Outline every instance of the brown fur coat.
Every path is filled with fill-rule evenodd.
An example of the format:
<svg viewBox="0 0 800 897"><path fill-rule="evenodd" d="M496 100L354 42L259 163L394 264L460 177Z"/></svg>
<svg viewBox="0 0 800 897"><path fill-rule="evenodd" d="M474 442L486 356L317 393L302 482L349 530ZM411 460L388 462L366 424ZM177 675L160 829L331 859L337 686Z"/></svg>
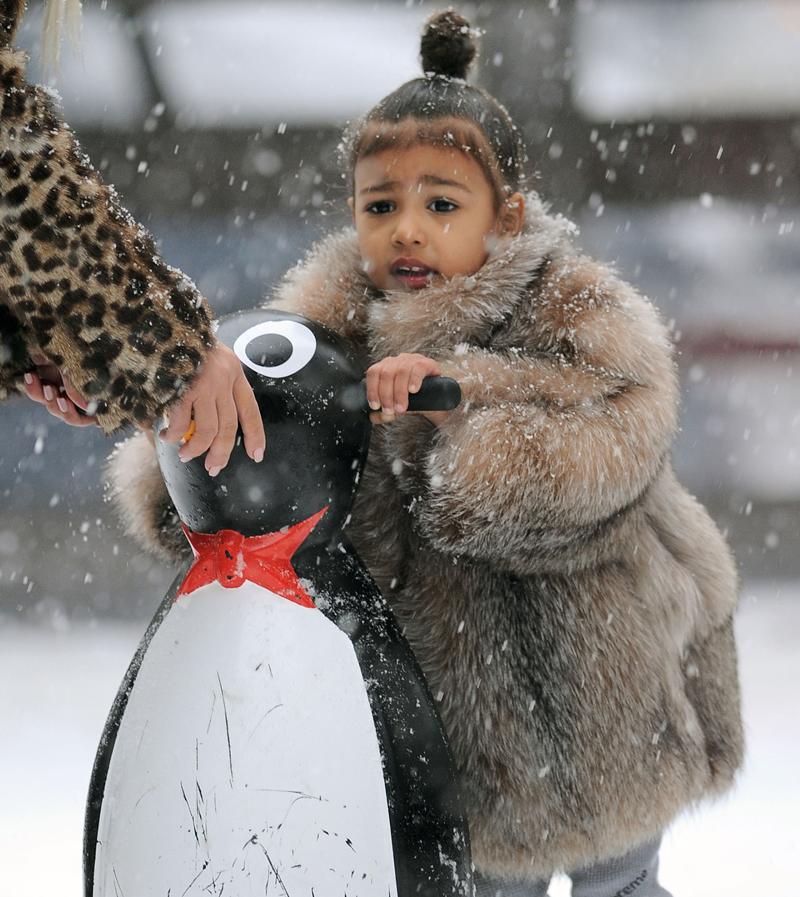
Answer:
<svg viewBox="0 0 800 897"><path fill-rule="evenodd" d="M212 342L210 310L191 282L181 272L167 266L159 256L151 236L130 217L84 155L46 90L25 81L25 55L9 46L24 8L23 0L3 0L0 9L0 401L21 388L22 375L33 368L32 353L41 353L54 363L95 406L100 425L109 432L131 421L153 421L184 390Z"/></svg>
<svg viewBox="0 0 800 897"><path fill-rule="evenodd" d="M500 249L477 274L411 293L378 294L364 277L352 231L330 236L287 275L271 305L319 319L350 339L371 360L406 351L434 356L462 385L465 403L438 429L418 415L376 429L350 528L351 537L395 610L436 695L466 791L475 863L488 875L538 878L624 852L661 831L683 809L728 787L743 756L732 620L738 586L730 553L707 513L675 480L668 456L676 425L677 385L668 336L652 306L607 269L574 251L567 222L549 215L535 196L529 198L526 231ZM181 551L148 445L136 439L116 455L116 481L132 530L173 553Z"/></svg>

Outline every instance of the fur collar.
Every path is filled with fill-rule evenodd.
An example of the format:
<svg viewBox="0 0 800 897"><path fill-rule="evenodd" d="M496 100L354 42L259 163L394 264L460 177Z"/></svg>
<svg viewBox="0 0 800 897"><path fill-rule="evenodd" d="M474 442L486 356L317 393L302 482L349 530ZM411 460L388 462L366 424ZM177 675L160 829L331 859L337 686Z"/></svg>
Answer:
<svg viewBox="0 0 800 897"><path fill-rule="evenodd" d="M498 242L492 249L486 263L474 275L454 277L446 282L413 292L389 291L369 311L369 341L376 357L407 352L435 353L449 350L456 344L466 342L482 344L488 341L493 330L501 325L511 316L531 281L547 259L562 252L575 227L564 218L551 216L538 196L531 194L526 201L526 225L520 236Z"/></svg>
<svg viewBox="0 0 800 897"><path fill-rule="evenodd" d="M435 356L461 343L486 344L494 330L510 318L543 263L571 251L570 241L578 229L564 217L551 215L536 193L526 196L526 224L519 236L501 241L491 249L489 260L473 275L456 277L415 292L377 290L368 280L360 256L355 232L351 227L330 235L314 246L304 260L287 274L270 304L304 314L367 347L372 359L405 352L417 352Z"/></svg>

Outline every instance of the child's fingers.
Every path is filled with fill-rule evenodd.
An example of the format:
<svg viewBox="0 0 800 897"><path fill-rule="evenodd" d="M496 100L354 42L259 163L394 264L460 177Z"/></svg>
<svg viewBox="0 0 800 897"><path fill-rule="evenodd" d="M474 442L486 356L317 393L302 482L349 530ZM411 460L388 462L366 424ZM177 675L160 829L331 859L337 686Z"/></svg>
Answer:
<svg viewBox="0 0 800 897"><path fill-rule="evenodd" d="M381 411L385 416L389 414L393 415L395 407L395 381L397 370L394 365L384 364L381 370L378 385L378 397L380 404Z"/></svg>
<svg viewBox="0 0 800 897"><path fill-rule="evenodd" d="M373 365L366 371L366 381L367 401L369 406L372 411L378 411L380 408L380 400L378 386L380 379L380 372L381 368L377 365Z"/></svg>
<svg viewBox="0 0 800 897"><path fill-rule="evenodd" d="M392 410L398 414L404 414L408 407L408 398L412 371L414 366L399 367L394 379L394 403Z"/></svg>
<svg viewBox="0 0 800 897"><path fill-rule="evenodd" d="M235 404L247 454L254 460L259 462L263 459L266 446L266 437L259 407L249 383L243 374L234 384L233 393Z"/></svg>
<svg viewBox="0 0 800 897"><path fill-rule="evenodd" d="M425 377L430 376L441 376L441 367L438 362L427 358L423 358L416 362L413 366L409 380L408 392L414 394L418 393Z"/></svg>

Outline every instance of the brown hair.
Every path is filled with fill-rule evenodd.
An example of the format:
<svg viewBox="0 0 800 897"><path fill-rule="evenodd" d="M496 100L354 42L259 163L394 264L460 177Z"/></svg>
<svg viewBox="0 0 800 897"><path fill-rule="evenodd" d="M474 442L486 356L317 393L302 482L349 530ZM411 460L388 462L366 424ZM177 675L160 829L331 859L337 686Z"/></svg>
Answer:
<svg viewBox="0 0 800 897"><path fill-rule="evenodd" d="M468 71L478 52L477 33L463 17L450 9L431 17L426 23L421 42L421 59L424 76L407 82L384 98L346 133L343 148L351 177L357 160L390 148L405 148L422 143L453 147L474 157L479 163L493 188L499 205L507 194L525 188L527 181L525 170L526 154L520 134L506 109L486 91L466 83Z"/></svg>

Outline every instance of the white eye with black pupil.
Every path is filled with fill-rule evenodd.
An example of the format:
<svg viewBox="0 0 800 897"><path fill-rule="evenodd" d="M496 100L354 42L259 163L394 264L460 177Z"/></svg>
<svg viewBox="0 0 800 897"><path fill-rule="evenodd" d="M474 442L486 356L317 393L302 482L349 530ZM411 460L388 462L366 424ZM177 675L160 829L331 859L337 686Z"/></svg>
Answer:
<svg viewBox="0 0 800 897"><path fill-rule="evenodd" d="M284 320L264 322L249 328L237 337L233 347L234 352L244 365L264 376L278 379L288 377L299 372L310 362L316 352L316 338L308 327L296 321Z"/></svg>

